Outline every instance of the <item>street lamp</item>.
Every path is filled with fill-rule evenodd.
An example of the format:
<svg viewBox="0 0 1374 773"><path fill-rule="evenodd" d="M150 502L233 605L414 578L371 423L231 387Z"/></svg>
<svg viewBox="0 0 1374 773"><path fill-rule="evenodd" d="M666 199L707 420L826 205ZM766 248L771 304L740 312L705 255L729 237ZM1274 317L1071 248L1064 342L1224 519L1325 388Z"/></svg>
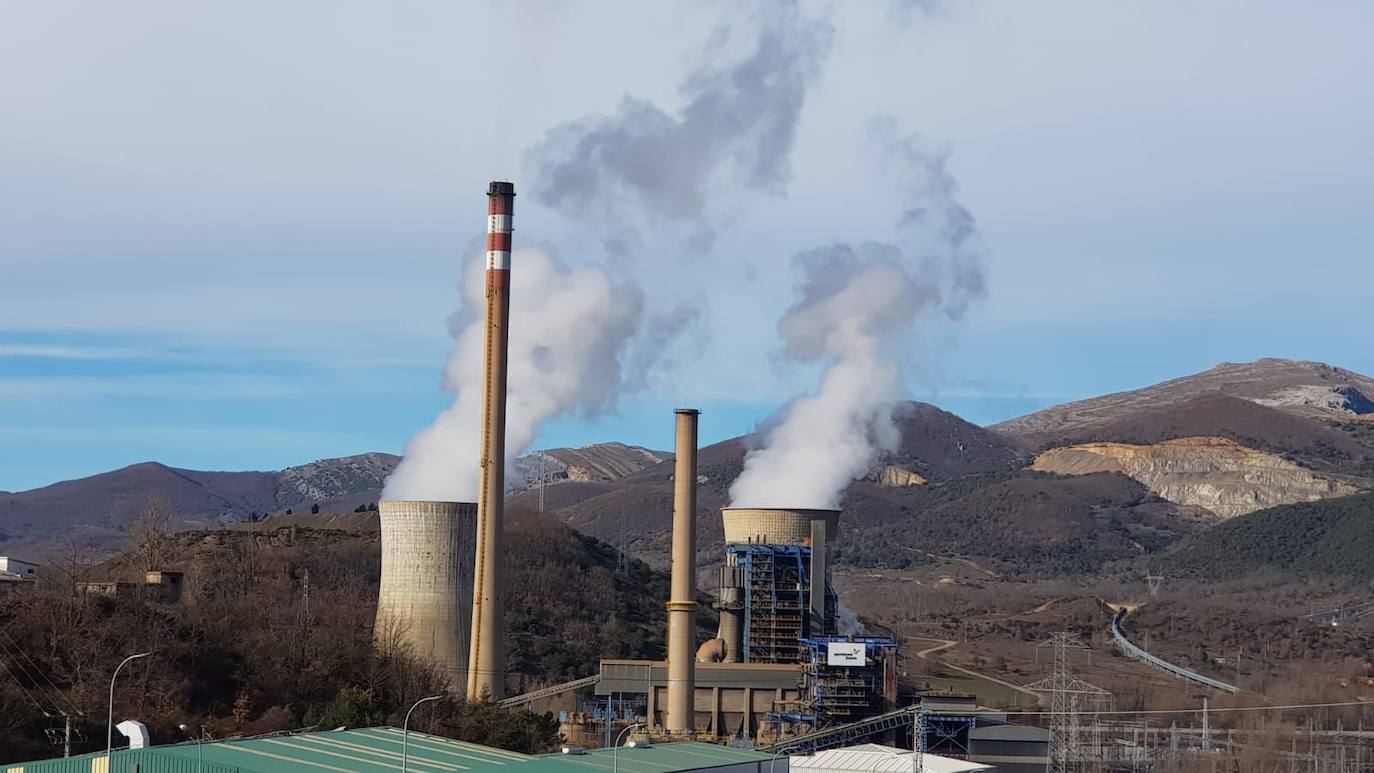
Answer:
<svg viewBox="0 0 1374 773"><path fill-rule="evenodd" d="M775 763L779 756L784 755L790 756L790 753L795 750L790 747L784 747L776 750L770 760L769 773L773 773ZM789 765L789 771L790 769L790 763Z"/></svg>
<svg viewBox="0 0 1374 773"><path fill-rule="evenodd" d="M622 738L631 730L637 727L647 727L642 722L634 722L629 725L618 734L613 749L613 773L618 773L618 750Z"/></svg>
<svg viewBox="0 0 1374 773"><path fill-rule="evenodd" d="M402 773L407 773L408 767L408 726L411 714L418 706L424 703L438 700L447 696L443 694L423 698L414 703L407 712L403 725L403 756Z"/></svg>
<svg viewBox="0 0 1374 773"><path fill-rule="evenodd" d="M106 771L111 771L110 762L112 755L113 713L114 687L117 676L123 666L134 660L148 656L151 652L144 652L127 657L117 666L112 676L110 685L107 724L107 742Z"/></svg>
<svg viewBox="0 0 1374 773"><path fill-rule="evenodd" d="M191 729L188 725L183 723L178 726L187 736L195 740L197 747L197 769L198 773L202 770L203 764L203 756L202 745L204 729L203 726L201 735L192 736Z"/></svg>

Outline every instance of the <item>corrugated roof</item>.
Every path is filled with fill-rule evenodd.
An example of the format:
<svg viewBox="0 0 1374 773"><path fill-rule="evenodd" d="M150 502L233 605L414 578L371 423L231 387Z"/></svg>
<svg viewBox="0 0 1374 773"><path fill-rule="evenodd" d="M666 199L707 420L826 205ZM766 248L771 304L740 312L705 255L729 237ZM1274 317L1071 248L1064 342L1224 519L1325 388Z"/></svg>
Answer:
<svg viewBox="0 0 1374 773"><path fill-rule="evenodd" d="M876 744L864 744L856 746L832 749L805 756L791 756L789 770L819 773L826 771L861 771L865 773L909 773L913 768L913 752L893 747ZM921 757L922 769L927 773L962 773L966 771L979 771L992 770L991 766L925 753Z"/></svg>
<svg viewBox="0 0 1374 773"><path fill-rule="evenodd" d="M158 746L136 751L116 751L111 762L111 773L132 771L136 762L141 773L194 773L199 755L203 755L203 773L347 773L390 773L401 769L403 731L393 727L379 728L307 733L207 743L198 747L193 743ZM408 769L417 773L458 773L478 770L487 773L590 773L618 768L621 773L672 773L771 760L772 755L703 743L685 742L658 744L645 748L622 747L615 756L610 748L584 754L531 756L411 731L408 742ZM2 766L0 773L22 768L24 773L103 773L103 752L78 757Z"/></svg>
<svg viewBox="0 0 1374 773"><path fill-rule="evenodd" d="M590 773L594 771L610 771L616 766L621 773L668 773L748 763L765 762L774 759L771 754L699 742L684 741L657 744L644 748L621 747L618 752L611 748L590 750L580 755L556 754L542 756L519 768L519 773Z"/></svg>

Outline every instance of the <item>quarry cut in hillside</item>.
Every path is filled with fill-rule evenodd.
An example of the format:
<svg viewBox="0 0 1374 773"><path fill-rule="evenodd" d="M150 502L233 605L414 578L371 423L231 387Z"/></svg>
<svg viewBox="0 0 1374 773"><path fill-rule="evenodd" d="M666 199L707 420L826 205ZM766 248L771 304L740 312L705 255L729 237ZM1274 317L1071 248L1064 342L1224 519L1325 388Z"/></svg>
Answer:
<svg viewBox="0 0 1374 773"><path fill-rule="evenodd" d="M1189 437L1145 445L1106 442L1088 443L1048 450L1036 457L1031 470L1066 475L1081 475L1103 472L1121 472L1142 483L1157 495L1176 504L1204 507L1222 518L1231 518L1269 507L1348 495L1360 489L1342 481L1324 478L1277 455L1249 448L1224 437Z"/></svg>

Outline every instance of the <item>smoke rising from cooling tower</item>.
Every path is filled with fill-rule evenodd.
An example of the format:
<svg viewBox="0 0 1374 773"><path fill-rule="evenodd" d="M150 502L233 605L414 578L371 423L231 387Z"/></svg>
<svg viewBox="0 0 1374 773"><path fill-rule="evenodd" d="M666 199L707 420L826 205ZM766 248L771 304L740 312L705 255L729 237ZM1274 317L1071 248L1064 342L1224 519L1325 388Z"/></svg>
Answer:
<svg viewBox="0 0 1374 773"><path fill-rule="evenodd" d="M689 223L696 228L695 245L704 249L714 240L714 227L708 222L710 194L724 187L740 186L753 191L781 192L791 177L791 153L807 91L827 57L833 30L826 22L804 16L795 1L759 10L752 18L758 32L749 51L726 66L704 66L689 74L679 89L686 102L675 116L648 100L626 94L615 114L584 119L555 127L527 154L538 200L572 218L597 220L608 228L603 239L611 252L630 253L641 247L641 237L631 223L640 216L651 225L667 220ZM717 45L724 45L730 27L723 27ZM708 60L718 62L724 54L714 51Z"/></svg>
<svg viewBox="0 0 1374 773"><path fill-rule="evenodd" d="M574 413L593 416L611 405L622 381L621 358L627 343L639 328L643 310L642 292L632 283L613 283L606 273L594 268L569 268L539 249L515 250L512 260L519 268L512 273L511 316L506 427L506 465L532 445L542 422L553 416ZM408 442L401 462L386 483L383 499L470 501L477 499L483 392L483 320L472 312L484 308L484 258L479 255L468 262L463 289L463 306L451 321L457 342L444 367L443 386L455 395L452 405Z"/></svg>
<svg viewBox="0 0 1374 773"><path fill-rule="evenodd" d="M892 413L894 402L904 394L903 371L913 364L903 341L923 314L937 310L957 319L985 289L984 265L972 242L976 232L973 216L956 199L957 184L947 170L947 152L930 151L917 137L899 137L891 120L878 120L870 126L871 143L886 168L898 170L898 187L912 199L896 225L903 246L892 243L835 244L801 253L793 261L801 273L796 300L777 324L786 356L798 361L828 363L816 392L795 398L762 432L762 446L746 455L744 471L729 489L734 506L836 508L847 484L868 470L881 452L895 450L900 438Z"/></svg>

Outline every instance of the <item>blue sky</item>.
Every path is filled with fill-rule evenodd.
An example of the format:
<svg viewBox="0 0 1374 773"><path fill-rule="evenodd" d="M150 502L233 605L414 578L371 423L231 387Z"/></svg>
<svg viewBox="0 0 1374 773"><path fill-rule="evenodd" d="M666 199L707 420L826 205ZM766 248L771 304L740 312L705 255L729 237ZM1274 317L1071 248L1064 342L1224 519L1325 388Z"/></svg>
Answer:
<svg viewBox="0 0 1374 773"><path fill-rule="evenodd" d="M627 93L675 111L683 81L708 53L719 29L747 29L750 20L725 3L245 3L202 6L140 0L119 5L53 0L0 8L0 490L20 490L146 460L202 469L269 469L366 450L396 451L451 400L439 384L463 264L483 226L485 181L512 176L522 191L532 187L524 153L556 125L613 111ZM650 307L692 301L706 321L673 358L602 417L560 417L545 424L541 446L617 440L669 447L672 406L699 405L706 441L742 433L814 381L815 369L779 364L774 324L792 297L791 255L816 243L875 233L898 203L863 170L864 125L879 113L947 150L961 199L977 218L989 273L989 294L959 323L930 321L911 340L910 392L984 424L1060 401L1135 387L1227 362L1274 356L1319 360L1374 374L1371 274L1374 186L1374 57L1366 43L1374 8L1364 3L953 2L906 19L879 2L802 6L834 27L832 50L807 93L782 190L726 197L731 212L707 255L653 235L635 271ZM516 238L549 245L567 262L612 265L584 226L521 196Z"/></svg>

